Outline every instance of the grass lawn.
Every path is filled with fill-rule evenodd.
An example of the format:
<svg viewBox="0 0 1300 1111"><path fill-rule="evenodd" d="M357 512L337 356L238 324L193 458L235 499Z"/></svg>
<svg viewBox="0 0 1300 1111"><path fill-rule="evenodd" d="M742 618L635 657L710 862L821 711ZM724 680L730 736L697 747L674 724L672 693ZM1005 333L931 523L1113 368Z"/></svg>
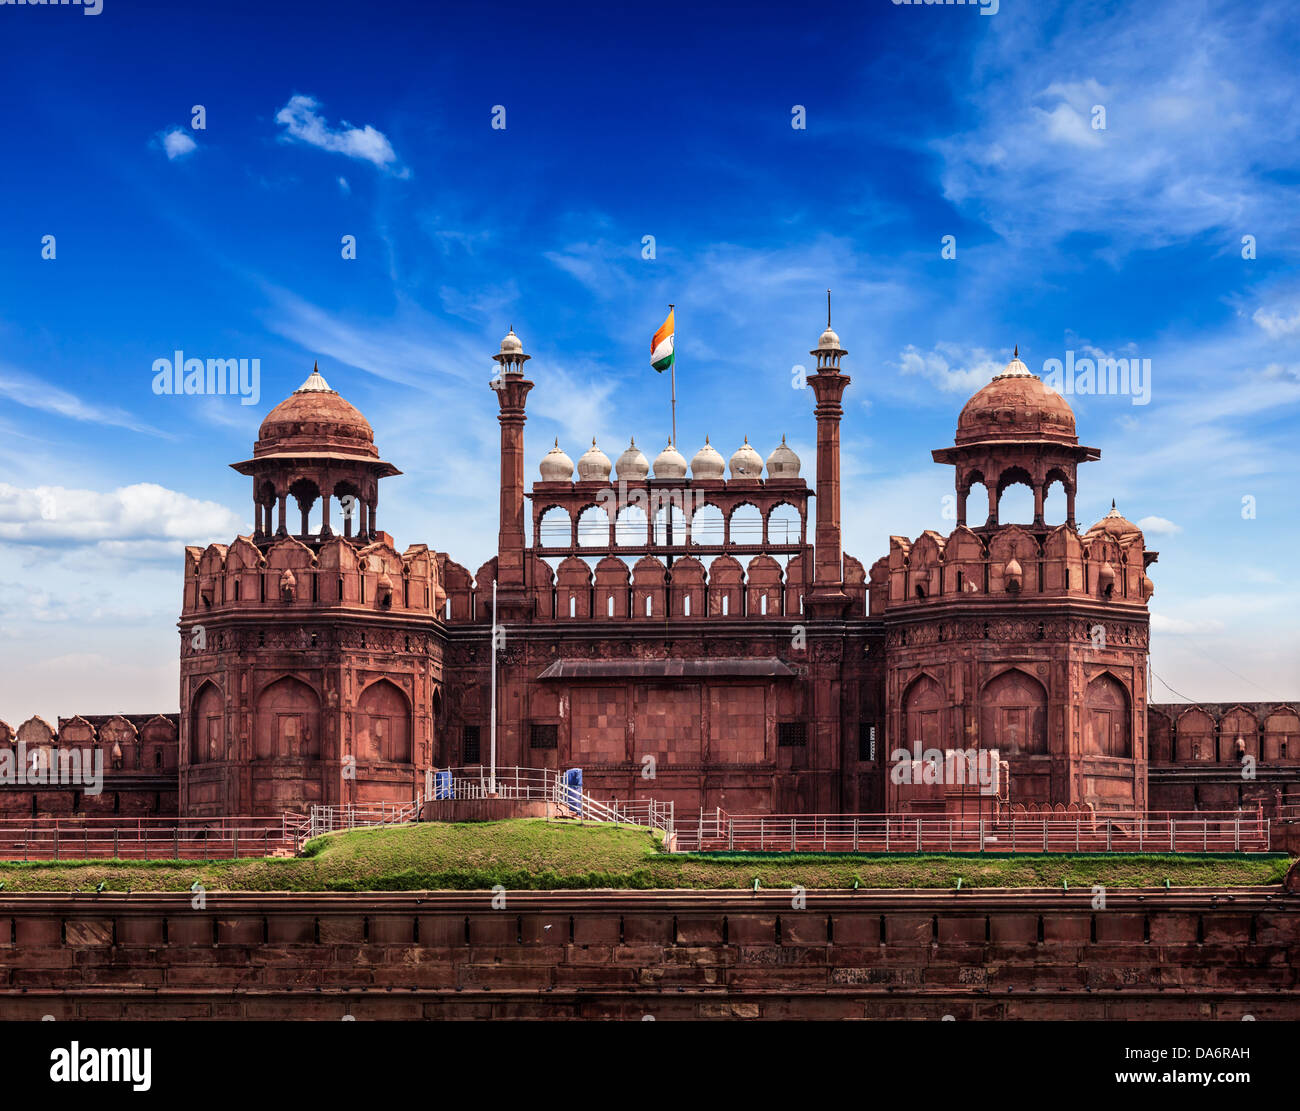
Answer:
<svg viewBox="0 0 1300 1111"><path fill-rule="evenodd" d="M660 836L640 828L585 825L527 819L484 823L430 823L400 828L351 831L315 839L301 858L245 859L212 863L189 861L121 861L0 863L0 894L27 891L94 891L101 881L111 891L184 891L197 880L209 891L379 891L484 889L499 884L512 889L612 888L745 888L757 877L763 887L852 888L952 888L960 876L965 887L1086 887L1098 882L1110 888L1162 886L1167 878L1174 886L1253 886L1279 883L1289 864L1289 859L1155 855L954 856L938 854L879 856L788 854L675 855L662 852Z"/></svg>

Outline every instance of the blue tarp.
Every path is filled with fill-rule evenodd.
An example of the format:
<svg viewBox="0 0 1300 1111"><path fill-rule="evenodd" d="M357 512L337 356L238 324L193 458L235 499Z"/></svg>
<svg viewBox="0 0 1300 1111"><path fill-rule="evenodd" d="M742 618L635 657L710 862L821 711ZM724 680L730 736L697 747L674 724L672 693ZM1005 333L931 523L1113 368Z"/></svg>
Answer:
<svg viewBox="0 0 1300 1111"><path fill-rule="evenodd" d="M452 780L450 770L435 771L434 800L444 800L453 798Z"/></svg>

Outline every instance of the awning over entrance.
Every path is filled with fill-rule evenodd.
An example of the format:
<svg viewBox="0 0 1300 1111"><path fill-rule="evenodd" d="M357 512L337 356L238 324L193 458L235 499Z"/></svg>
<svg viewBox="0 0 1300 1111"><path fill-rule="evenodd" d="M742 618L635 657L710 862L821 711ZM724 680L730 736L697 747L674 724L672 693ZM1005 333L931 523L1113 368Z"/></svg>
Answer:
<svg viewBox="0 0 1300 1111"><path fill-rule="evenodd" d="M754 658L714 658L695 660L672 659L656 660L557 660L538 675L539 680L612 679L627 679L774 678L797 678L798 672L776 657Z"/></svg>

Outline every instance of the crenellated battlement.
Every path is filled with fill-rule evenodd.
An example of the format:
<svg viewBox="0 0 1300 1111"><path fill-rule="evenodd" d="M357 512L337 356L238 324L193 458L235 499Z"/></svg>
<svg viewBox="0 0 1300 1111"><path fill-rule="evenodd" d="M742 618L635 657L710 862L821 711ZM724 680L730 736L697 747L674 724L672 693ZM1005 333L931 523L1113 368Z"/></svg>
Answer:
<svg viewBox="0 0 1300 1111"><path fill-rule="evenodd" d="M348 538L332 537L313 547L292 536L276 539L263 549L243 535L230 545L213 544L206 548L185 548L182 622L204 614L253 614L267 612L300 614L304 611L349 609L370 614L390 613L436 617L444 608L446 596L440 585L439 557L422 544L413 545L399 555L386 535L360 548Z"/></svg>
<svg viewBox="0 0 1300 1111"><path fill-rule="evenodd" d="M1159 555L1146 549L1140 530L1122 534L1097 526L1082 536L1069 524L1040 528L1012 524L976 530L961 524L946 536L929 529L914 541L902 536L891 536L889 554L872 569L872 612L994 597L1003 602L1017 598L1091 599L1097 602L1145 607L1155 588L1146 571Z"/></svg>

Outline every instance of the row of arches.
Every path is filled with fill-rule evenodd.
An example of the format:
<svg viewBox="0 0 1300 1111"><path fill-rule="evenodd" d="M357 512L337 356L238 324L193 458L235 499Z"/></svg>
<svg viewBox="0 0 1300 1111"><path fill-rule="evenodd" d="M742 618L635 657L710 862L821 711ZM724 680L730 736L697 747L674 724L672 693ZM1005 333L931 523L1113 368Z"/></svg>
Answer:
<svg viewBox="0 0 1300 1111"><path fill-rule="evenodd" d="M205 681L191 700L188 764L197 765L243 759L293 761L321 759L321 700L312 686L293 676L284 676L265 686L254 701L252 751L246 755L240 752L228 728L223 694L214 681ZM408 764L412 762L412 734L410 704L404 692L388 679L378 679L362 690L353 712L352 754L356 760Z"/></svg>
<svg viewBox="0 0 1300 1111"><path fill-rule="evenodd" d="M1300 712L1289 706L1278 707L1265 714L1258 714L1242 706L1232 707L1217 716L1198 706L1191 706L1175 717L1153 708L1149 713L1151 762L1156 763L1204 763L1239 764L1245 756L1267 764L1300 764Z"/></svg>
<svg viewBox="0 0 1300 1111"><path fill-rule="evenodd" d="M1022 466L1012 465L994 472L979 467L957 475L957 516L959 524L967 524L968 512L973 512L978 523L982 509L987 505L987 519L981 522L989 527L1010 522L1038 526L1075 523L1075 486L1073 478L1064 468L1053 467L1038 479ZM1058 485L1064 497L1051 498L1052 491ZM976 499L973 505L970 500L972 493Z"/></svg>
<svg viewBox="0 0 1300 1111"><path fill-rule="evenodd" d="M650 513L640 503L618 507L592 504L577 510L555 505L545 507L538 516L536 548L634 548L670 544L709 546L740 545L750 547L773 545L791 546L805 543L805 521L798 506L784 501L764 511L757 505L746 501L726 511L711 502L693 508L688 499L685 508L677 502L661 506Z"/></svg>
<svg viewBox="0 0 1300 1111"><path fill-rule="evenodd" d="M977 700L979 730L978 748L998 750L1002 757L1048 755L1047 691L1039 679L1014 667L989 680L980 691ZM1085 691L1083 709L1083 743L1085 755L1129 758L1133 755L1130 700L1122 681L1105 671L1090 682ZM969 747L968 742L955 737L956 731L946 719L950 706L941 684L929 674L921 674L908 685L903 696L902 707L904 747L948 749Z"/></svg>
<svg viewBox="0 0 1300 1111"><path fill-rule="evenodd" d="M376 534L377 486L363 490L361 483L349 478L335 481L299 476L280 483L265 478L256 488L254 499L256 539L266 539L276 535L293 535L304 541L340 535L346 538L370 538ZM293 499L296 513L289 513L288 500Z"/></svg>
<svg viewBox="0 0 1300 1111"><path fill-rule="evenodd" d="M803 560L798 556L791 559L784 570L775 558L761 553L744 566L732 556L718 556L707 565L691 556L675 559L670 567L654 556L643 556L631 567L618 557L606 556L591 566L587 560L572 555L560 562L552 577L549 566L536 560L535 600L538 616L557 620L719 617L772 617L801 615L803 611Z"/></svg>

